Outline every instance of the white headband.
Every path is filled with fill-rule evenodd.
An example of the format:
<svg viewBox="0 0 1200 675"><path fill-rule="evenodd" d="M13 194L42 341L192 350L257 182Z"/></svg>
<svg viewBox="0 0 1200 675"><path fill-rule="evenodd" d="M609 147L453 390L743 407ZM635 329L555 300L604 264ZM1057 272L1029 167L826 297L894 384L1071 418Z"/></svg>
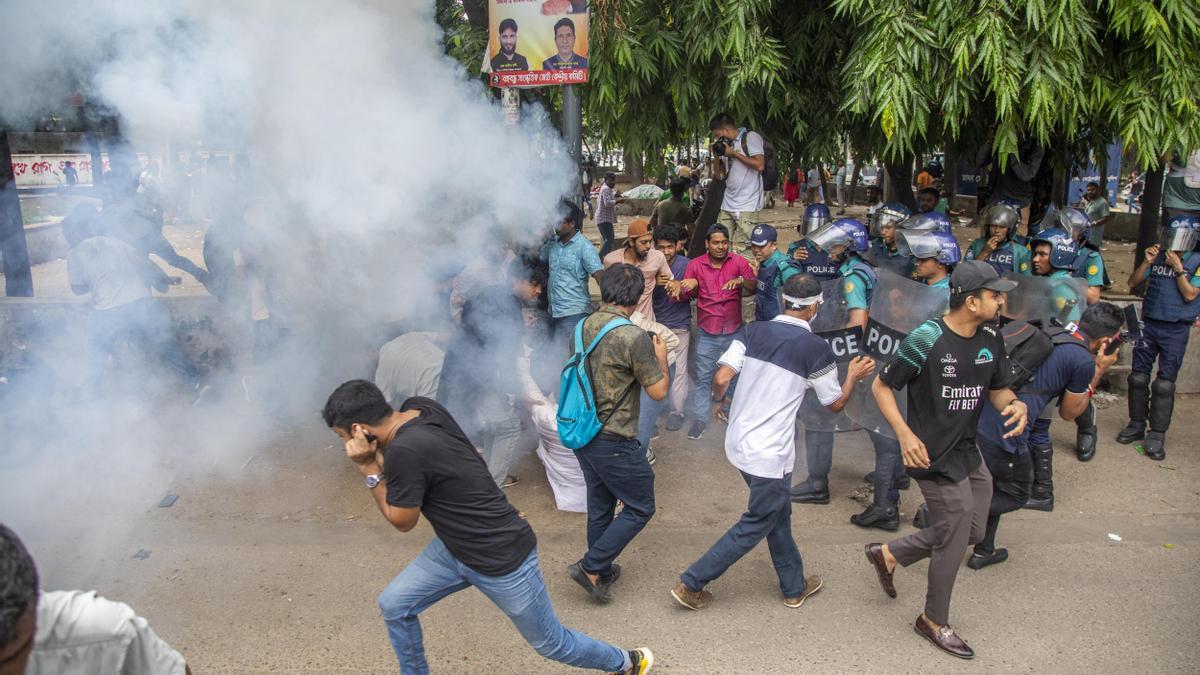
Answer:
<svg viewBox="0 0 1200 675"><path fill-rule="evenodd" d="M820 294L804 298L798 298L786 295L787 294L781 294L783 300L793 307L805 307L820 303L824 300Z"/></svg>

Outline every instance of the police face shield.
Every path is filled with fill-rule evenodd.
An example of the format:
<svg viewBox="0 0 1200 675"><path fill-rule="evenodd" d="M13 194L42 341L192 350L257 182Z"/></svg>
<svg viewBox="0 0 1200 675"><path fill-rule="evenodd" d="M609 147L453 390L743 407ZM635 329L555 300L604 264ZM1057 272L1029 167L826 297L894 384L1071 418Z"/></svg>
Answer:
<svg viewBox="0 0 1200 675"><path fill-rule="evenodd" d="M821 249L833 255L836 250L843 250L848 247L853 243L852 237L840 228L830 224L826 224L808 236L808 240Z"/></svg>
<svg viewBox="0 0 1200 675"><path fill-rule="evenodd" d="M941 242L929 231L918 231L907 230L896 233L897 250L903 255L912 257L916 259L937 258L941 250Z"/></svg>
<svg viewBox="0 0 1200 675"><path fill-rule="evenodd" d="M1045 327L1052 325L1062 325L1079 319L1086 306L1087 280L1076 277L1029 276L1008 272L1002 276L1017 283L1017 287L1007 293L1001 313L1006 319L1026 321Z"/></svg>
<svg viewBox="0 0 1200 675"><path fill-rule="evenodd" d="M937 288L880 269L869 309L867 329L863 339L863 352L877 361L874 375L856 386L845 409L848 416L861 427L895 439L896 435L879 410L871 390L874 379L893 358L906 336L927 320L941 316L947 307L949 293L947 289ZM907 395L903 392L896 392L896 401L905 414Z"/></svg>
<svg viewBox="0 0 1200 675"><path fill-rule="evenodd" d="M1170 227L1164 230L1160 238L1159 246L1162 251L1166 251L1185 252L1194 250L1198 240L1200 240L1200 234L1197 230L1190 227Z"/></svg>

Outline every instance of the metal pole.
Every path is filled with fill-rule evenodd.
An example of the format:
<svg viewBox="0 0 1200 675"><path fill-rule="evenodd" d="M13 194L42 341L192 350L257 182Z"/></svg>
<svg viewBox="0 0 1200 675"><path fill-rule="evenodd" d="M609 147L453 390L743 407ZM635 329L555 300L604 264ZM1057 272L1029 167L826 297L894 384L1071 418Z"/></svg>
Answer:
<svg viewBox="0 0 1200 675"><path fill-rule="evenodd" d="M7 130L0 127L0 255L3 259L3 270L5 278L5 294L11 297L18 296L29 297L34 295L30 262L20 202L12 169L12 161Z"/></svg>
<svg viewBox="0 0 1200 675"><path fill-rule="evenodd" d="M582 120L581 102L574 85L563 85L563 133L568 153L574 162L576 179L574 183L573 200L581 205L581 178L582 136L581 132Z"/></svg>

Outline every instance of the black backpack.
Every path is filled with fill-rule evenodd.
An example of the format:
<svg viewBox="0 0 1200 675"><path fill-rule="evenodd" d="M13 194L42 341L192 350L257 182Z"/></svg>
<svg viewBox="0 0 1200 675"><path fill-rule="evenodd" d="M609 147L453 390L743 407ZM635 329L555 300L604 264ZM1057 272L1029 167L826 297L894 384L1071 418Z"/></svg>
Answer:
<svg viewBox="0 0 1200 675"><path fill-rule="evenodd" d="M1074 344L1086 349L1086 343L1064 327L1054 324L1044 329L1033 323L1015 320L1003 325L1001 331L1011 375L1011 390L1018 391L1032 380L1036 371L1050 355L1056 345L1065 344Z"/></svg>
<svg viewBox="0 0 1200 675"><path fill-rule="evenodd" d="M772 144L763 137L764 159L764 167L761 173L764 191L771 191L778 188L779 178L779 172L775 150ZM742 137L742 146L743 154L749 156L747 140L750 129Z"/></svg>

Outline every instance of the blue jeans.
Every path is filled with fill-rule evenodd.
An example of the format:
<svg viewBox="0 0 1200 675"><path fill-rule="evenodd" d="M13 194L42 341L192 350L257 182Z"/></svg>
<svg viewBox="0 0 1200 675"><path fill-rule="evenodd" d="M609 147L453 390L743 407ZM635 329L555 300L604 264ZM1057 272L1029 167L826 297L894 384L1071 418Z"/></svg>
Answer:
<svg viewBox="0 0 1200 675"><path fill-rule="evenodd" d="M574 338L574 332L577 324L588 317L591 314L586 312L551 319L551 324L553 336L553 340L557 348L566 349L569 354L571 350L570 346ZM585 343L584 348L588 346Z"/></svg>
<svg viewBox="0 0 1200 675"><path fill-rule="evenodd" d="M644 449L649 447L650 436L659 417L670 402L667 397L660 401L653 400L643 389L641 395L637 440ZM675 377L675 365L671 364L668 375L672 382Z"/></svg>
<svg viewBox="0 0 1200 675"><path fill-rule="evenodd" d="M614 224L611 222L598 222L597 228L601 236L601 246L598 255L602 260L614 247L615 239Z"/></svg>
<svg viewBox="0 0 1200 675"><path fill-rule="evenodd" d="M875 470L874 491L876 503L883 507L899 501L899 492L896 481L905 474L898 440L867 430L875 450ZM815 485L828 486L828 475L831 469L834 438L834 432L805 430L805 445L808 476L806 482Z"/></svg>
<svg viewBox="0 0 1200 675"><path fill-rule="evenodd" d="M779 479L756 477L741 471L742 478L750 489L748 508L739 521L728 530L707 552L684 572L680 578L689 591L698 592L721 575L765 538L784 596L790 598L801 596L806 588L803 571L803 562L791 531L790 473Z"/></svg>
<svg viewBox="0 0 1200 675"><path fill-rule="evenodd" d="M418 616L421 612L452 593L475 586L505 613L530 645L543 657L573 666L615 672L628 668L628 656L625 651L563 626L554 613L541 572L536 548L532 550L518 569L503 576L485 576L457 561L439 538L435 538L379 595L379 606L402 673L425 674L430 672L424 653L422 632Z"/></svg>
<svg viewBox="0 0 1200 675"><path fill-rule="evenodd" d="M647 461L645 449L634 439L615 440L598 436L576 452L587 488L588 521L587 530L588 550L580 562L583 570L592 574L608 575L613 562L629 543L646 525L655 512L654 485L654 473ZM619 499L625 506L614 519L616 504Z"/></svg>
<svg viewBox="0 0 1200 675"><path fill-rule="evenodd" d="M693 420L707 423L712 402L711 385L717 369L717 362L733 341L734 334L724 335L715 335L697 327L694 353L691 360L693 386L690 413Z"/></svg>

